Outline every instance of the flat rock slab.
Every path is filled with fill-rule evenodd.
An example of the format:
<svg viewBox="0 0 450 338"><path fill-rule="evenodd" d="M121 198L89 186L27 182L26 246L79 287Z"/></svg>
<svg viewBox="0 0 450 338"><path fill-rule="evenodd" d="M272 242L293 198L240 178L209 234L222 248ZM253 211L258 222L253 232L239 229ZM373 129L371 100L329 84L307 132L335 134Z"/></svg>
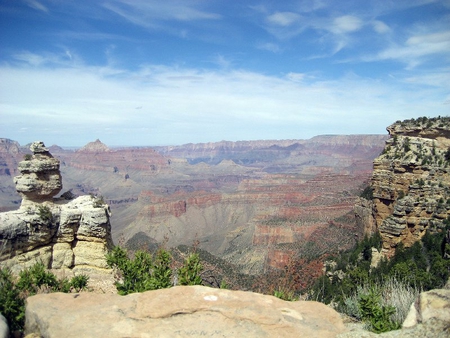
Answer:
<svg viewBox="0 0 450 338"><path fill-rule="evenodd" d="M69 294L57 293L36 295L28 298L26 308L26 334L38 334L42 337L93 337L97 338L134 337L300 337L333 337L346 330L339 314L322 303L301 301L287 302L274 297L250 292L217 289L200 286L178 286L173 288L121 296L116 294L99 294L91 293Z"/></svg>

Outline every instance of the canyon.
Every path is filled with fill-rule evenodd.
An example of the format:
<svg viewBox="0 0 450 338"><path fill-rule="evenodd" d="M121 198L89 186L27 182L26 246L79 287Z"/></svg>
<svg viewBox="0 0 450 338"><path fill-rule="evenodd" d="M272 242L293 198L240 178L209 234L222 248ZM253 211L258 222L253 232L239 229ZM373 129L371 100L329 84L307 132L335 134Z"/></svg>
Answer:
<svg viewBox="0 0 450 338"><path fill-rule="evenodd" d="M364 236L364 229L357 224L352 208L372 175L372 162L381 152L387 139L386 135L323 135L307 140L274 140L206 143L175 146L110 148L98 139L77 150L68 150L55 145L48 148L55 158L59 159L63 187L61 194L76 196L84 195L101 196L111 209L111 228L114 241L130 246L138 241L142 247L159 243L169 246L194 245L233 264L240 272L256 275L273 268L281 269L294 257L319 257L325 253L336 252L347 249ZM21 204L21 197L15 192L12 177L18 174L18 163L31 151L12 140L0 139L0 207L2 211L14 210Z"/></svg>

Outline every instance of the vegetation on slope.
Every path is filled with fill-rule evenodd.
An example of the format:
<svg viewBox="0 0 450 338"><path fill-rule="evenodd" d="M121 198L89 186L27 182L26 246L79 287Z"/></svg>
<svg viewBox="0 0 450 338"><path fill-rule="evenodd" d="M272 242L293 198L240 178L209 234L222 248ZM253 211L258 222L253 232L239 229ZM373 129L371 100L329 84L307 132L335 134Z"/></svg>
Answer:
<svg viewBox="0 0 450 338"><path fill-rule="evenodd" d="M145 250L139 250L130 253L125 249L119 246L115 246L111 252L107 254L107 264L116 270L116 286L119 294L126 295L131 293L168 288L175 285L198 285L202 284L201 273L203 269L198 253L193 252L186 256L180 269L172 268L174 262L172 254L167 250L161 247L153 254Z"/></svg>
<svg viewBox="0 0 450 338"><path fill-rule="evenodd" d="M83 274L75 276L70 280L66 278L60 280L52 273L48 271L42 263L37 263L31 267L20 272L17 279L8 268L0 268L0 313L6 318L11 331L22 331L25 323L25 299L30 296L40 293L57 292L63 292L67 293L73 290L77 292L87 287L89 277Z"/></svg>
<svg viewBox="0 0 450 338"><path fill-rule="evenodd" d="M414 300L420 291L443 287L449 278L450 260L445 258L450 254L450 248L445 242L445 235L450 226L450 220L446 220L446 231L438 233L427 232L421 241L416 242L412 247L406 248L401 245L397 247L395 254L390 260L382 259L377 267L371 267L372 255L372 248L381 249L381 237L377 234L364 240L356 246L354 250L344 253L327 262L325 274L318 279L310 291L310 298L332 305L339 311L361 320L367 321L370 329L376 332L382 332L397 328L404 320L410 305Z"/></svg>

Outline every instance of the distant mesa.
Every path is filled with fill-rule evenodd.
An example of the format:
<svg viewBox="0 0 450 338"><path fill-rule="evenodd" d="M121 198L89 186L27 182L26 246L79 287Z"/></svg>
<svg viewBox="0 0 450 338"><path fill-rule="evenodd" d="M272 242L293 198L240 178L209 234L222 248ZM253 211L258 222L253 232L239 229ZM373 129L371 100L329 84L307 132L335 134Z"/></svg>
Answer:
<svg viewBox="0 0 450 338"><path fill-rule="evenodd" d="M109 152L110 150L107 146L98 139L95 140L97 141L91 142L90 142L80 149L79 148L78 152Z"/></svg>

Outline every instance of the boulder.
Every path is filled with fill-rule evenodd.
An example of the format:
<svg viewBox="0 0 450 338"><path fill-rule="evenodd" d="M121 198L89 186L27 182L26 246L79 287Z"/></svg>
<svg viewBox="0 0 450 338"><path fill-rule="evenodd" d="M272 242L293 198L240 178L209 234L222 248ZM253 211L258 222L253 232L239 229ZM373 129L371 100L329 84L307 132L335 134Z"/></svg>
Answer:
<svg viewBox="0 0 450 338"><path fill-rule="evenodd" d="M322 303L301 301L287 302L274 297L250 292L215 289L202 286L178 286L173 288L121 296L114 294L94 294L90 293L70 294L57 293L37 295L27 298L25 333L39 335L43 337L94 337L98 338L131 337L194 337L199 336L216 337L333 337L346 330L338 313Z"/></svg>
<svg viewBox="0 0 450 338"><path fill-rule="evenodd" d="M446 323L450 328L450 290L446 289L437 289L421 293L416 301L412 304L409 312L403 324L403 327L412 327L418 324L427 322L431 320L442 321Z"/></svg>
<svg viewBox="0 0 450 338"><path fill-rule="evenodd" d="M4 316L0 313L0 338L6 338L10 337L10 334L8 325L7 321Z"/></svg>

